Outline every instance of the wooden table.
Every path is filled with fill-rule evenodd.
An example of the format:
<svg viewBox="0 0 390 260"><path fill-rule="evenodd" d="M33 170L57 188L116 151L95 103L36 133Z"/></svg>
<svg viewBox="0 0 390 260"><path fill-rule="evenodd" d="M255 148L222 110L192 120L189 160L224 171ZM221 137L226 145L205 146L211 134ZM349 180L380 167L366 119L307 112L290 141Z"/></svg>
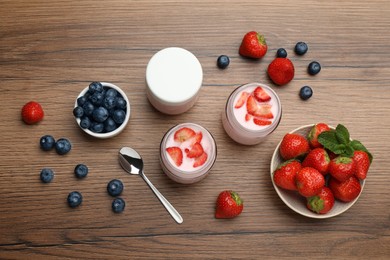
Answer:
<svg viewBox="0 0 390 260"><path fill-rule="evenodd" d="M388 1L252 1L83 1L3 1L0 5L0 88L1 92L0 149L0 259L55 259L59 258L92 259L187 259L336 258L386 259L390 258L389 161L388 157L390 96L390 6ZM297 127L321 121L334 125L341 123L348 127L353 138L360 140L375 155L364 190L357 203L344 214L325 220L310 219L294 212L280 200L272 186L269 170L271 156L275 147L285 133ZM192 109L182 115L170 116L159 113L149 103L145 94L145 68L151 56L159 50L171 46L183 47L195 54L203 65L204 77L199 99ZM277 130L263 143L253 146L238 145L227 136L222 127L221 116L227 98L233 89L246 82L260 82L271 85L280 97L283 105L283 118ZM172 126L184 122L203 124L214 135L218 148L218 158L210 175L200 183L188 186L175 183L164 175L159 164L159 144L164 133ZM112 139L100 140L86 136L76 125L72 112L75 97L92 81L106 81L120 86L127 94L131 102L131 120L124 132ZM138 150L144 158L146 175L184 217L184 223L179 225L174 222L140 177L127 175L118 164L117 151L123 146L130 146ZM271 83L266 74L266 69L280 47L285 47L296 68L295 80L283 87L278 87ZM244 211L239 217L231 220L214 219L214 205L218 193L225 189L235 189L245 201ZM238 55L238 48L244 33L255 29L265 35L269 48L267 55L259 61L248 60ZM39 149L39 138L45 134L69 138L73 146L72 151L63 157L53 151L44 152ZM125 184L123 197L128 204L122 215L111 212L111 198L106 191L106 185L112 178L120 178ZM41 103L46 114L44 120L36 125L25 125L20 118L21 107L31 99ZM84 194L83 205L75 210L66 205L67 193L76 189ZM72 172L77 163L85 163L91 170L86 179L77 180ZM39 172L44 167L51 167L55 172L55 180L49 184L40 183ZM305 69L311 60L318 60L323 68L319 75L309 76ZM298 96L299 88L309 84L315 92L309 101L301 101ZM293 49L297 41L307 41L310 50L303 56L294 55ZM231 58L231 65L225 70L217 69L216 60L223 53Z"/></svg>

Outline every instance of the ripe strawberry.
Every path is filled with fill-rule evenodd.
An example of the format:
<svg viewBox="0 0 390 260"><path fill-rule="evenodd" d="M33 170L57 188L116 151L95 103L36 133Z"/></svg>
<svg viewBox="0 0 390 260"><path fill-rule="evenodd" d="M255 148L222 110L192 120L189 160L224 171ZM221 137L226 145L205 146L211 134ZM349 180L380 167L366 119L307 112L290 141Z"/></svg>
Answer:
<svg viewBox="0 0 390 260"><path fill-rule="evenodd" d="M259 105L254 97L252 95L248 97L246 105L248 114L258 117L269 119L273 119L273 115L271 111L272 106L269 104L263 104Z"/></svg>
<svg viewBox="0 0 390 260"><path fill-rule="evenodd" d="M246 114L245 117L245 121L249 121L254 117L252 115L248 114Z"/></svg>
<svg viewBox="0 0 390 260"><path fill-rule="evenodd" d="M192 143L192 144L197 143L201 143L203 136L202 132L200 132L196 133L196 134L193 139L194 139Z"/></svg>
<svg viewBox="0 0 390 260"><path fill-rule="evenodd" d="M247 99L250 94L249 93L244 91L245 92L242 92L234 107L237 108L241 108L245 103Z"/></svg>
<svg viewBox="0 0 390 260"><path fill-rule="evenodd" d="M307 154L310 150L309 144L306 138L299 134L293 134L287 133L283 138L279 150L280 154L284 160L288 160L294 158L301 157Z"/></svg>
<svg viewBox="0 0 390 260"><path fill-rule="evenodd" d="M339 181L342 182L348 179L355 174L355 165L353 159L347 157L339 156L334 159L330 161L329 167L329 171L330 175Z"/></svg>
<svg viewBox="0 0 390 260"><path fill-rule="evenodd" d="M367 176L368 170L370 166L370 161L369 157L367 153L363 151L354 151L354 154L352 158L355 164L355 176L360 180L364 180Z"/></svg>
<svg viewBox="0 0 390 260"><path fill-rule="evenodd" d="M334 178L330 178L329 183L329 187L332 191L336 199L337 199L344 202L349 202L353 200L358 197L361 191L361 187L360 183L356 177L355 176L351 176L346 180L342 182L341 182Z"/></svg>
<svg viewBox="0 0 390 260"><path fill-rule="evenodd" d="M266 102L270 100L271 100L271 98L268 94L262 87L258 86L254 91L253 94L254 92L254 97L255 97L257 101L262 102Z"/></svg>
<svg viewBox="0 0 390 260"><path fill-rule="evenodd" d="M177 166L181 166L181 165L183 161L183 155L182 150L178 147L170 147L166 148L167 153L169 154L171 158Z"/></svg>
<svg viewBox="0 0 390 260"><path fill-rule="evenodd" d="M44 116L44 112L41 105L38 103L34 101L30 101L24 105L21 111L21 116L23 121L27 124L34 124L42 120Z"/></svg>
<svg viewBox="0 0 390 260"><path fill-rule="evenodd" d="M330 128L327 124L323 123L318 123L313 126L308 135L308 137L309 143L312 148L315 148L322 147L322 143L321 145L318 141L318 135L323 132L325 131L329 131L330 129Z"/></svg>
<svg viewBox="0 0 390 260"><path fill-rule="evenodd" d="M329 157L325 149L323 148L314 148L316 149L311 150L305 158L302 163L303 168L304 167L310 167L314 168L320 172L321 174L326 175L328 172L330 161Z"/></svg>
<svg viewBox="0 0 390 260"><path fill-rule="evenodd" d="M197 143L193 144L190 150L188 150L187 155L187 157L192 158L196 158L203 154L204 152L203 147L200 143L196 142Z"/></svg>
<svg viewBox="0 0 390 260"><path fill-rule="evenodd" d="M296 178L296 183L297 189L299 193L300 194L305 197L310 197L318 194L322 188L323 187L325 186L325 179L323 175L318 171L315 169L311 167L304 167L297 173Z"/></svg>
<svg viewBox="0 0 390 260"><path fill-rule="evenodd" d="M266 54L267 50L267 45L264 36L255 31L251 31L251 32L246 33L243 39L239 49L239 54L245 57L247 57L256 59L261 58Z"/></svg>
<svg viewBox="0 0 390 260"><path fill-rule="evenodd" d="M328 212L333 208L335 201L335 200L334 196L332 192L329 188L324 186L318 194L314 196L307 198L307 208L319 214L324 214Z"/></svg>
<svg viewBox="0 0 390 260"><path fill-rule="evenodd" d="M196 135L195 131L190 128L186 127L183 127L176 131L174 135L174 140L177 142L184 142L189 139L195 136Z"/></svg>
<svg viewBox="0 0 390 260"><path fill-rule="evenodd" d="M220 193L217 199L216 203L215 218L219 219L222 218L233 218L237 216L242 213L243 207L243 202L238 193L230 190L225 190Z"/></svg>
<svg viewBox="0 0 390 260"><path fill-rule="evenodd" d="M268 74L271 80L276 84L281 86L284 85L288 83L293 79L294 75L294 66L292 62L287 58L275 58L269 65L267 71Z"/></svg>
<svg viewBox="0 0 390 260"><path fill-rule="evenodd" d="M280 164L276 170L274 171L273 178L275 184L280 187L284 189L291 190L297 190L296 183L296 177L297 173L302 169L301 164L298 160L292 159L291 159Z"/></svg>
<svg viewBox="0 0 390 260"><path fill-rule="evenodd" d="M273 122L272 121L260 118L256 118L258 117L254 118L253 119L253 120L256 125L263 126L269 125Z"/></svg>
<svg viewBox="0 0 390 260"><path fill-rule="evenodd" d="M203 152L200 156L195 159L193 166L195 168L203 165L207 160L208 156L206 152Z"/></svg>

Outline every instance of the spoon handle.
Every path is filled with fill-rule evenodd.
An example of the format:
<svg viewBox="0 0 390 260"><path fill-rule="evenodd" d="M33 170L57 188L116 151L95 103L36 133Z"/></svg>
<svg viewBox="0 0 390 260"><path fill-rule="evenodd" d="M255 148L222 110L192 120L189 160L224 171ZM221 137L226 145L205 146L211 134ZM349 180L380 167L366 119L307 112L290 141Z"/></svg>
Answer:
<svg viewBox="0 0 390 260"><path fill-rule="evenodd" d="M183 218L181 216L177 211L170 203L157 189L149 180L143 172L139 172L141 176L148 185L150 188L166 209L171 215L177 223L181 224L183 222Z"/></svg>

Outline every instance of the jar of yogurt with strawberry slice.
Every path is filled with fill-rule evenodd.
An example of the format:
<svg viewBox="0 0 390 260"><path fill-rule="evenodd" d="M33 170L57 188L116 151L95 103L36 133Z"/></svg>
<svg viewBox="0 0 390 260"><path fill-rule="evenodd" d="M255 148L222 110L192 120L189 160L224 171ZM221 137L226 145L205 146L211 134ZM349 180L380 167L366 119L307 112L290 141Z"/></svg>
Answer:
<svg viewBox="0 0 390 260"><path fill-rule="evenodd" d="M225 109L222 114L222 120L223 126L227 134L235 141L241 144L248 145L254 145L261 142L278 127L282 114L281 101L275 92L269 86L259 83L250 83L241 86L235 89L228 98Z"/></svg>
<svg viewBox="0 0 390 260"><path fill-rule="evenodd" d="M160 162L163 170L167 176L178 183L189 184L197 182L206 177L214 164L216 159L217 150L215 141L210 132L201 126L193 123L184 123L172 127L164 136L160 145Z"/></svg>

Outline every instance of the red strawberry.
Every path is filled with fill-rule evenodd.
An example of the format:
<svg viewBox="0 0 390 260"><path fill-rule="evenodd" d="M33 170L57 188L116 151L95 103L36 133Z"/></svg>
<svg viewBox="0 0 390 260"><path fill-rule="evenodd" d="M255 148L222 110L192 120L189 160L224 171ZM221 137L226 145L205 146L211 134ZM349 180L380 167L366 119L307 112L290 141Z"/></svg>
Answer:
<svg viewBox="0 0 390 260"><path fill-rule="evenodd" d="M167 152L178 167L179 166L182 164L183 160L183 155L182 150L178 147L169 147L167 148L166 149Z"/></svg>
<svg viewBox="0 0 390 260"><path fill-rule="evenodd" d="M246 114L245 117L245 121L250 121L251 120L253 116L249 114Z"/></svg>
<svg viewBox="0 0 390 260"><path fill-rule="evenodd" d="M263 104L259 105L254 97L255 96L249 96L247 100L247 105L246 103L247 108L247 112L251 115L258 117L269 119L273 119L273 115L271 111L272 106L269 104Z"/></svg>
<svg viewBox="0 0 390 260"><path fill-rule="evenodd" d="M307 207L314 212L318 213L319 214L324 214L328 212L333 208L335 201L335 200L334 196L332 192L329 188L324 186L318 194L314 196L307 198Z"/></svg>
<svg viewBox="0 0 390 260"><path fill-rule="evenodd" d="M206 152L203 152L200 156L195 159L193 166L195 168L203 165L207 160L208 156Z"/></svg>
<svg viewBox="0 0 390 260"><path fill-rule="evenodd" d="M310 167L314 168L324 175L326 175L328 172L330 161L329 157L325 149L323 148L316 148L312 150L311 150L305 158L301 165L304 167Z"/></svg>
<svg viewBox="0 0 390 260"><path fill-rule="evenodd" d="M271 80L276 84L281 86L286 84L290 82L293 79L294 75L294 66L292 62L287 58L275 58L269 65L267 71L268 74Z"/></svg>
<svg viewBox="0 0 390 260"><path fill-rule="evenodd" d="M342 182L340 182L336 179L334 178L330 178L329 183L329 187L332 191L336 199L337 199L344 202L349 202L353 200L358 197L361 191L361 187L360 183L356 177L355 176L351 176L346 180Z"/></svg>
<svg viewBox="0 0 390 260"><path fill-rule="evenodd" d="M271 100L271 98L268 94L262 87L258 86L254 91L253 94L254 92L254 97L255 97L257 101L261 102L265 102Z"/></svg>
<svg viewBox="0 0 390 260"><path fill-rule="evenodd" d="M245 103L249 95L249 93L244 91L241 94L234 107L237 108L241 108Z"/></svg>
<svg viewBox="0 0 390 260"><path fill-rule="evenodd" d="M260 118L254 118L253 120L256 125L263 126L269 125L273 122L272 121Z"/></svg>
<svg viewBox="0 0 390 260"><path fill-rule="evenodd" d="M294 158L300 157L306 155L310 150L309 144L306 138L299 134L291 134L289 133L284 136L280 145L280 149L279 150L280 154L284 160L288 160Z"/></svg>
<svg viewBox="0 0 390 260"><path fill-rule="evenodd" d="M251 32L246 33L243 39L239 49L239 54L245 57L253 58L256 59L261 58L266 54L267 50L267 46L266 41L263 35L260 34L255 31L251 31Z"/></svg>
<svg viewBox="0 0 390 260"><path fill-rule="evenodd" d="M364 180L367 176L368 170L370 166L370 161L369 157L366 152L362 151L354 151L354 154L352 158L355 164L355 176L360 180Z"/></svg>
<svg viewBox="0 0 390 260"><path fill-rule="evenodd" d="M195 136L196 135L195 131L190 128L186 127L183 127L175 132L174 136L174 140L177 142L184 142L189 139Z"/></svg>
<svg viewBox="0 0 390 260"><path fill-rule="evenodd" d="M355 174L355 165L353 159L347 157L339 156L334 159L330 161L329 167L329 171L330 175L339 181L342 182L348 179Z"/></svg>
<svg viewBox="0 0 390 260"><path fill-rule="evenodd" d="M297 173L296 178L296 183L297 189L299 193L300 194L305 197L310 197L318 194L322 188L323 187L325 186L325 178L320 172L313 168L309 167L304 167Z"/></svg>
<svg viewBox="0 0 390 260"><path fill-rule="evenodd" d="M275 171L274 170L273 179L275 184L280 187L289 190L297 190L296 183L296 177L297 173L301 170L301 163L297 160L293 159L285 162L281 163Z"/></svg>
<svg viewBox="0 0 390 260"><path fill-rule="evenodd" d="M315 148L322 147L322 143L321 145L318 141L318 135L323 132L325 131L329 131L330 129L330 128L327 124L323 123L318 123L313 126L308 135L308 137L309 143L312 148Z"/></svg>
<svg viewBox="0 0 390 260"><path fill-rule="evenodd" d="M200 143L196 142L194 145L193 144L191 148L187 153L187 157L192 158L196 158L203 154L204 150L203 151L203 147Z"/></svg>
<svg viewBox="0 0 390 260"><path fill-rule="evenodd" d="M194 139L192 143L194 144L195 143L201 143L203 136L202 132L198 132L194 137Z"/></svg>
<svg viewBox="0 0 390 260"><path fill-rule="evenodd" d="M242 213L243 207L243 202L238 193L230 190L226 190L222 192L221 192L218 197L216 203L215 218L219 219L224 218L233 218L237 216Z"/></svg>
<svg viewBox="0 0 390 260"><path fill-rule="evenodd" d="M24 105L21 111L21 116L23 121L27 124L34 124L42 120L44 116L44 112L41 105L38 103L34 101L30 101Z"/></svg>

